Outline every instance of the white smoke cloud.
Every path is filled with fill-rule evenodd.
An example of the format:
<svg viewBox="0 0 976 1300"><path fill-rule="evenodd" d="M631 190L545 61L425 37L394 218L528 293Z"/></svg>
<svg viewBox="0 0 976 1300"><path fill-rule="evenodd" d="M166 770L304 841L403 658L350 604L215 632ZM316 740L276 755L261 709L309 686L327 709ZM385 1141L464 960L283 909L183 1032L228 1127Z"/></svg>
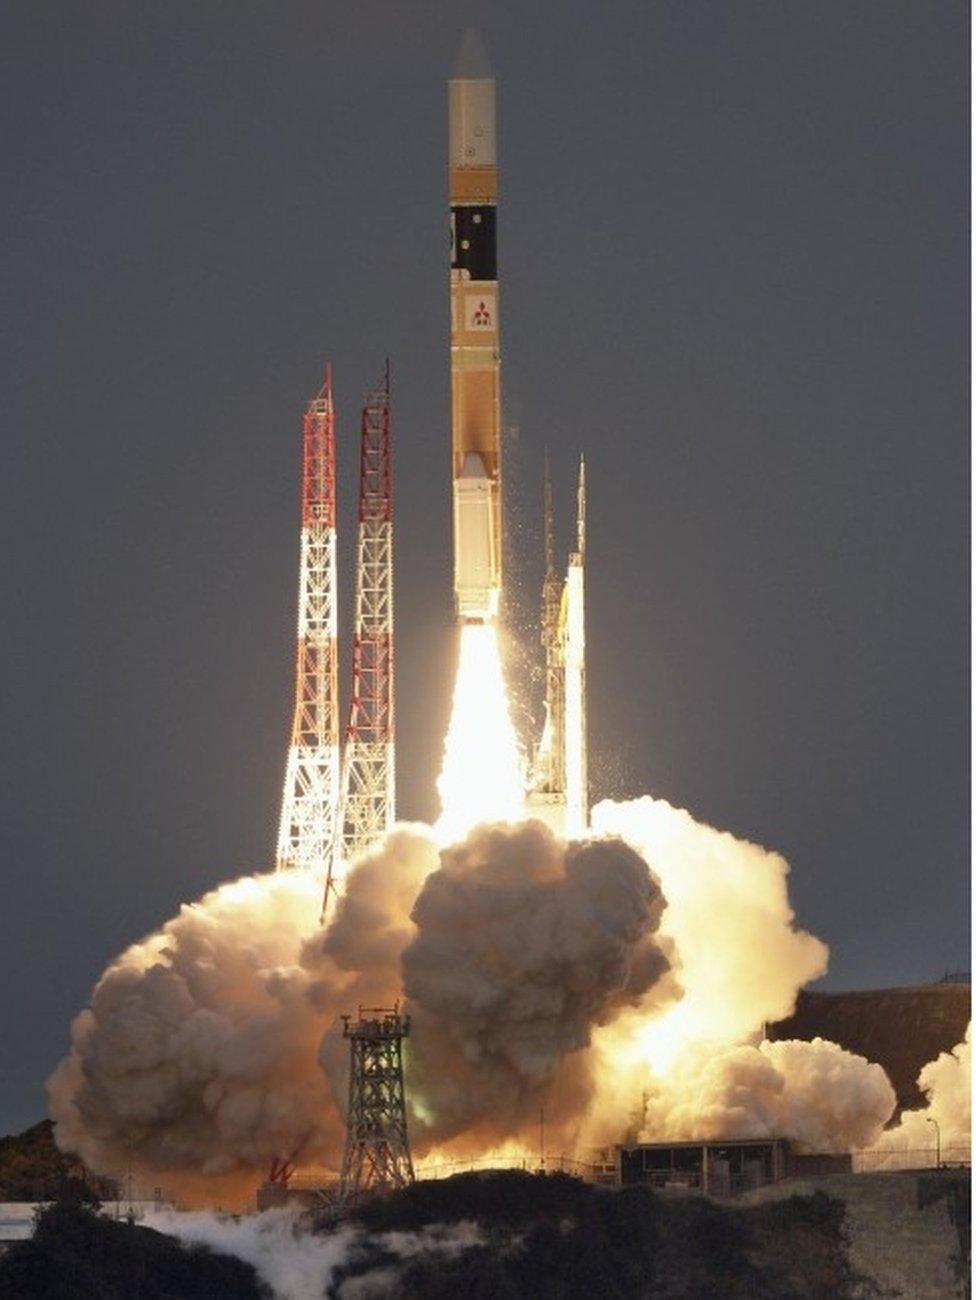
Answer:
<svg viewBox="0 0 976 1300"><path fill-rule="evenodd" d="M408 947L406 990L416 1022L409 1044L417 1148L445 1133L516 1132L542 1090L555 1116L580 1112L590 1084L584 1053L591 1028L646 991L666 964L651 938L663 903L642 859L618 840L567 846L538 824L480 829L440 855L427 828L401 827L352 867L330 925L319 927L320 885L300 871L244 878L213 891L111 963L72 1029L72 1048L47 1085L58 1142L99 1172L150 1174L185 1202L211 1195L231 1204L248 1196L275 1156L336 1166L341 1153L348 1054L337 1017L365 1005L387 1005L403 995L401 956Z"/></svg>
<svg viewBox="0 0 976 1300"><path fill-rule="evenodd" d="M619 834L641 852L660 881L667 903L660 924L660 937L671 960L670 1003L660 1012L645 1006L595 1034L599 1088L589 1133L596 1140L613 1140L604 1118L613 1103L618 1116L624 1104L634 1118L630 1131L649 1140L765 1136L788 1136L813 1151L838 1151L873 1141L893 1111L896 1097L882 1068L821 1039L811 1043L762 1041L763 1025L791 1014L799 989L826 971L828 949L819 939L797 927L787 893L788 864L780 855L696 821L688 812L649 797L621 803L603 802L593 810L595 828Z"/></svg>
<svg viewBox="0 0 976 1300"><path fill-rule="evenodd" d="M478 827L462 842L442 851L440 869L427 877L411 914L418 932L403 954L404 987L414 1020L411 1080L420 1104L420 1127L437 1139L472 1130L480 1141L504 1140L535 1124L542 1099L552 1125L584 1110L590 1089L587 1049L593 1027L614 1018L621 1007L638 1002L668 966L654 938L664 901L643 860L620 840L611 838L566 844L539 821Z"/></svg>
<svg viewBox="0 0 976 1300"><path fill-rule="evenodd" d="M795 927L787 890L788 864L781 855L704 824L662 800L646 797L624 802L605 801L594 808L591 820L596 831L620 835L645 858L659 881L668 903L660 925L662 937L673 945L673 965L680 992L674 1015L675 1027L687 1042L710 1040L731 1044L761 1029L764 1022L782 1019L793 1011L798 989L826 972L828 949L817 937Z"/></svg>
<svg viewBox="0 0 976 1300"><path fill-rule="evenodd" d="M302 872L250 877L216 889L111 963L72 1029L72 1049L48 1083L57 1141L100 1173L147 1173L182 1198L250 1196L273 1156L338 1167L349 1056L337 1015L405 998L413 1023L405 1054L414 1151L474 1156L504 1146L535 1148L539 1110L544 1109L550 1142L566 1153L631 1133L663 1138L782 1135L821 1151L871 1145L891 1112L894 1096L880 1068L829 1043L762 1043L761 1024L790 1014L799 988L825 970L827 949L818 939L796 927L786 888L788 866L780 856L695 821L689 813L648 798L595 809L596 836L567 846L539 822L477 826L461 842L439 849L429 827L402 826L352 867L326 929L319 926L319 884ZM932 1115L945 1116L945 1142L969 1120L961 1099L969 1069L969 1040L922 1072ZM924 1118L905 1116L901 1144Z"/></svg>
<svg viewBox="0 0 976 1300"><path fill-rule="evenodd" d="M762 1041L758 1046L740 1045L717 1049L699 1046L685 1051L666 1074L654 1077L646 1089L641 1141L693 1139L787 1137L811 1152L838 1152L871 1144L894 1110L896 1097L883 1068L818 1037L812 1041Z"/></svg>
<svg viewBox="0 0 976 1300"><path fill-rule="evenodd" d="M971 1143L971 1023L962 1041L949 1052L944 1052L923 1067L918 1077L918 1086L928 1100L926 1106L917 1110L903 1112L897 1125L883 1134L876 1146L891 1151L921 1151L935 1147L935 1130L931 1121L938 1125L940 1143L944 1152L953 1147L969 1150Z"/></svg>
<svg viewBox="0 0 976 1300"><path fill-rule="evenodd" d="M335 1145L327 1139L339 1123L327 1084L314 1064L318 1044L335 1011L324 994L334 979L319 951L320 885L303 872L286 872L242 879L217 888L195 904L185 907L157 934L129 948L110 965L97 984L89 1007L73 1021L71 1051L48 1082L50 1108L61 1147L79 1153L92 1169L117 1174L128 1168L206 1175L228 1195L232 1184L220 1177L265 1167L272 1157L301 1148L306 1158L327 1158Z"/></svg>
<svg viewBox="0 0 976 1300"><path fill-rule="evenodd" d="M368 1234L359 1226L345 1225L328 1232L312 1232L307 1216L290 1209L274 1209L239 1219L202 1212L190 1213L158 1212L146 1219L147 1226L175 1237L188 1246L205 1246L218 1253L232 1255L251 1265L277 1300L321 1300L335 1281L337 1272L354 1264L358 1272L340 1282L335 1293L341 1300L396 1294L399 1263L425 1253L450 1258L485 1242L481 1229L473 1222L431 1225L418 1232L391 1232Z"/></svg>

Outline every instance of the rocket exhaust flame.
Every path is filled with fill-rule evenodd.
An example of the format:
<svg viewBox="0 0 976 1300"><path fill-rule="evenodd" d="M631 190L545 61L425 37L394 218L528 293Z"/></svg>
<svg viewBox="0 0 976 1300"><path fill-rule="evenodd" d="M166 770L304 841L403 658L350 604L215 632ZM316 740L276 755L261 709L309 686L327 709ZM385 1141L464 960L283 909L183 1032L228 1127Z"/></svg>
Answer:
<svg viewBox="0 0 976 1300"><path fill-rule="evenodd" d="M442 843L460 838L479 822L516 821L521 817L524 795L518 746L503 676L497 626L490 622L483 624L464 624L460 630L460 652L451 719L445 745L444 763L437 785L443 811L434 829Z"/></svg>

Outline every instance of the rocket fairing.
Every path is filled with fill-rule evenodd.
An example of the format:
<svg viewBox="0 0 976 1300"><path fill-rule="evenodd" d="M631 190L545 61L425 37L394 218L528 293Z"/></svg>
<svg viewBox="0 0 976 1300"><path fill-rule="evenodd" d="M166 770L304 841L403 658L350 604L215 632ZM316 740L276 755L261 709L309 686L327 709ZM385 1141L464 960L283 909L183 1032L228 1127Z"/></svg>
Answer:
<svg viewBox="0 0 976 1300"><path fill-rule="evenodd" d="M497 181L495 139L495 85L479 37L469 29L463 40L449 86L449 174L451 253L451 353L454 567L456 613L460 621L482 623L496 618L499 610L501 585L500 371L496 237Z"/></svg>

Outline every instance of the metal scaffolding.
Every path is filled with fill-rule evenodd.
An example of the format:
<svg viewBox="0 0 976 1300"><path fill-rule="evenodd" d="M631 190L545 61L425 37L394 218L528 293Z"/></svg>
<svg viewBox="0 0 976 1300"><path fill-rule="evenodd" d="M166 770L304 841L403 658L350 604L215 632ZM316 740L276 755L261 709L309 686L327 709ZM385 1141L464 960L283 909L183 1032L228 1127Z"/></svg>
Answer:
<svg viewBox="0 0 976 1300"><path fill-rule="evenodd" d="M395 812L393 577L392 498L392 437L389 362L382 386L368 396L362 413L353 680L348 727L346 732L341 816L342 860L343 864L370 847L394 825ZM338 860L332 869L341 870Z"/></svg>
<svg viewBox="0 0 976 1300"><path fill-rule="evenodd" d="M303 425L301 558L294 718L287 760L276 857L278 870L295 867L325 873L334 836L339 794L336 575L335 443L331 372L329 365L323 387L306 408Z"/></svg>
<svg viewBox="0 0 976 1300"><path fill-rule="evenodd" d="M360 1008L358 1020L350 1025L350 1016L343 1016L343 1036L349 1040L351 1051L346 1139L339 1193L339 1205L344 1206L374 1192L394 1190L415 1180L407 1133L402 1054L402 1040L409 1035L409 1017L401 1017L398 1003L391 1008Z"/></svg>

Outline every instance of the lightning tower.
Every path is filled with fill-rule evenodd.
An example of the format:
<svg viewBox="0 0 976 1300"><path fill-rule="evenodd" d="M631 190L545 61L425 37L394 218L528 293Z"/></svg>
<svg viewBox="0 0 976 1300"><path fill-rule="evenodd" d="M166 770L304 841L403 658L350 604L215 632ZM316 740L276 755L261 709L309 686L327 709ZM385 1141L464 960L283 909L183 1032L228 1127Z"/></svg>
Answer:
<svg viewBox="0 0 976 1300"><path fill-rule="evenodd" d="M291 741L288 752L276 857L278 870L297 867L322 873L327 870L329 853L334 840L339 791L336 582L335 443L331 366L327 366L325 381L318 394L308 404L304 415L302 455L302 522L295 704Z"/></svg>
<svg viewBox="0 0 976 1300"><path fill-rule="evenodd" d="M382 386L368 396L362 412L361 437L353 682L343 764L343 798L341 814L342 863L370 847L392 827L395 817L392 477L392 434L389 361ZM338 857L332 869L340 869Z"/></svg>
<svg viewBox="0 0 976 1300"><path fill-rule="evenodd" d="M409 1033L409 1017L401 1017L396 1003L392 1008L360 1008L358 1021L350 1025L350 1016L343 1016L344 1025L343 1036L349 1040L351 1053L347 1118L347 1136L343 1159L339 1196L339 1205L347 1205L370 1193L402 1187L415 1179L407 1135L402 1056L402 1041Z"/></svg>

